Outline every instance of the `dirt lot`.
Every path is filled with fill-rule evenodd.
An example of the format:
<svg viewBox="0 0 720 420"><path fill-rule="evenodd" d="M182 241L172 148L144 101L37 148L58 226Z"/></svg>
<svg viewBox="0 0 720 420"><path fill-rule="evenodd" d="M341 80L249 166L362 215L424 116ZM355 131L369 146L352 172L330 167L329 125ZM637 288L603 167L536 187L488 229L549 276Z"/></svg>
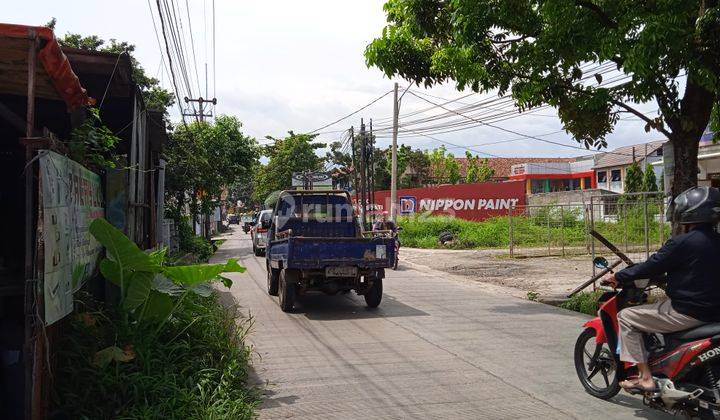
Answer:
<svg viewBox="0 0 720 420"><path fill-rule="evenodd" d="M418 266L446 273L461 280L482 283L487 291L499 294L508 294L520 297L527 297L527 292L537 292L541 296L556 296L566 294L592 276L592 265L590 256L556 257L508 258L506 250L438 250L402 248L400 252L401 265L406 264L419 268Z"/></svg>

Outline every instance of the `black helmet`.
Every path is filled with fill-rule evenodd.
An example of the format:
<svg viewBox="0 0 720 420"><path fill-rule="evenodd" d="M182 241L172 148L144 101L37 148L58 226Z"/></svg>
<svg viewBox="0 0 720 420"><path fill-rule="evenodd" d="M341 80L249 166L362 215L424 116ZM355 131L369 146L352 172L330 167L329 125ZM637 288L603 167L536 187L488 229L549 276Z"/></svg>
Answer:
<svg viewBox="0 0 720 420"><path fill-rule="evenodd" d="M689 188L677 196L674 200L674 219L683 224L701 224L705 223L712 224L717 224L720 220L720 191L715 188L705 186Z"/></svg>

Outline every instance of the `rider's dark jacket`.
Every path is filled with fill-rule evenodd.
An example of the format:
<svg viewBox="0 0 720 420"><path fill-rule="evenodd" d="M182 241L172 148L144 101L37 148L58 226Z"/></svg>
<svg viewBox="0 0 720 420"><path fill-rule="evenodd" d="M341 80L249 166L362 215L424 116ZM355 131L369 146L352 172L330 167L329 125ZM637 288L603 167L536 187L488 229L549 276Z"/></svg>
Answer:
<svg viewBox="0 0 720 420"><path fill-rule="evenodd" d="M672 306L678 312L704 322L720 322L720 235L709 225L702 225L685 234L677 236L671 239L645 262L628 267L616 273L616 279L621 283L633 280L649 278L667 273L667 284L666 293L671 300Z"/></svg>

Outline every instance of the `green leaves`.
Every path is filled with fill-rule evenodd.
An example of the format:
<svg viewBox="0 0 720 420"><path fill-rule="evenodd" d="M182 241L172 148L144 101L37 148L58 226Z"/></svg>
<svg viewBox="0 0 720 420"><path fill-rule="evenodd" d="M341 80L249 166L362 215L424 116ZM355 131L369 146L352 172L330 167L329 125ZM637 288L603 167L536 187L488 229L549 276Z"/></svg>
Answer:
<svg viewBox="0 0 720 420"><path fill-rule="evenodd" d="M224 272L244 272L245 268L241 267L235 259L229 259L226 264L206 264L190 266L178 266L165 268L163 272L165 275L176 283L186 286L191 286L212 280L217 279L220 274Z"/></svg>
<svg viewBox="0 0 720 420"><path fill-rule="evenodd" d="M141 306L147 299L151 289L152 281L156 273L139 271L132 274L129 279L129 284L125 298L123 302L123 308L127 311L132 311Z"/></svg>
<svg viewBox="0 0 720 420"><path fill-rule="evenodd" d="M118 264L118 269L122 273L130 270L160 272L160 266L153 261L150 256L139 249L137 245L128 238L119 230L113 226L103 218L94 219L89 228L90 232L105 248L110 259Z"/></svg>
<svg viewBox="0 0 720 420"><path fill-rule="evenodd" d="M224 264L211 264L165 267L166 248L145 253L141 250L120 231L103 219L95 219L90 226L90 232L106 249L107 257L100 262L100 270L104 277L114 284L120 287L120 308L126 316L133 315L138 322L159 322L158 331L170 318L175 308L180 304L187 293L192 293L207 297L211 295L213 290L209 283L213 281L220 281L229 288L233 282L220 274L228 272L244 272L245 268L239 265L236 259L230 259ZM116 356L112 349L108 349L98 355L98 363L105 364Z"/></svg>
<svg viewBox="0 0 720 420"><path fill-rule="evenodd" d="M171 315L175 305L173 298L171 296L152 290L149 294L145 309L143 315L145 320L161 323L166 321Z"/></svg>
<svg viewBox="0 0 720 420"><path fill-rule="evenodd" d="M545 104L560 108L560 116L566 130L587 147L605 147L604 139L617 123L619 104L642 103L655 100L661 105L663 120L671 130L661 124L647 125L667 136L678 131L695 133L706 126L709 100L715 101L720 91L720 8L697 1L653 1L640 8L636 0L595 1L399 0L388 0L384 6L388 24L365 50L366 65L377 67L390 78L400 77L428 86L454 81L459 91L466 88L486 92L497 90L502 95L511 88L516 105L523 110ZM682 100L680 78L687 73L689 89L684 93L701 97ZM681 104L704 99L702 109ZM682 126L684 120L673 114L686 114L690 123Z"/></svg>

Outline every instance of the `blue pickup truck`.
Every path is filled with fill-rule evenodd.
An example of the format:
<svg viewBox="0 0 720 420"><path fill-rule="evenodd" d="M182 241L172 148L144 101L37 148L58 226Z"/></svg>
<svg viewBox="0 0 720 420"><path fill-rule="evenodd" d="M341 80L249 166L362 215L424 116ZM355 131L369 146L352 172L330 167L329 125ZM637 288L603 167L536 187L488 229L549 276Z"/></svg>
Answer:
<svg viewBox="0 0 720 420"><path fill-rule="evenodd" d="M296 296L309 292L319 291L331 295L348 292L353 290L359 295L363 295L368 306L374 308L381 303L385 269L393 265L395 248L394 238L366 236L355 216L350 195L344 191L293 191L284 191L280 194L271 219L267 223L269 234L266 252L267 290L270 295L279 297L281 309L286 312L293 310Z"/></svg>

